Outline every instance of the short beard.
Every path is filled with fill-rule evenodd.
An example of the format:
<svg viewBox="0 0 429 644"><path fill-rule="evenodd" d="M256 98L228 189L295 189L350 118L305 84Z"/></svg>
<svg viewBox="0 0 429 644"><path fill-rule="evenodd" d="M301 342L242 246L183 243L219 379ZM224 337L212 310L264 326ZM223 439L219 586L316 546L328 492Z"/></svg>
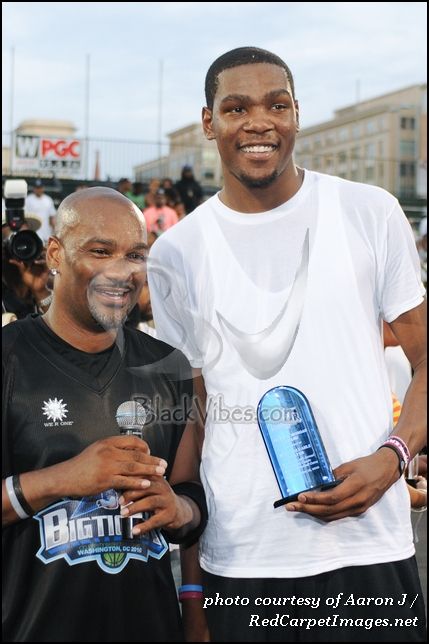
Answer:
<svg viewBox="0 0 429 644"><path fill-rule="evenodd" d="M106 331L111 330L116 330L121 327L125 320L128 314L128 310L118 309L112 309L112 314L103 314L98 311L96 306L95 306L89 302L89 310L91 315L94 320L100 327Z"/></svg>
<svg viewBox="0 0 429 644"><path fill-rule="evenodd" d="M248 188L253 189L264 188L268 187L273 184L279 175L278 171L274 169L274 172L270 175L257 179L244 174L241 174L237 176L240 182Z"/></svg>

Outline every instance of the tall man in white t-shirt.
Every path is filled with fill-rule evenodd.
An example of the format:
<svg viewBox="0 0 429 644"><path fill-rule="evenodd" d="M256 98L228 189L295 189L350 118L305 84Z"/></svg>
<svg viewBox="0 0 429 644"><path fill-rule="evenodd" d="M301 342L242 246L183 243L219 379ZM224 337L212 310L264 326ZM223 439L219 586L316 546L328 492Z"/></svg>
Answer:
<svg viewBox="0 0 429 644"><path fill-rule="evenodd" d="M25 205L25 211L28 216L35 215L41 222L41 226L38 232L39 235L44 242L48 241L49 237L53 234L56 211L53 200L50 196L45 194L43 183L40 179L36 179L33 186L33 192L26 198Z"/></svg>
<svg viewBox="0 0 429 644"><path fill-rule="evenodd" d="M292 156L299 125L299 112L291 71L278 56L251 46L230 51L214 61L207 74L203 127L207 139L216 141L222 162L225 187L161 237L152 248L148 277L158 337L183 350L199 374L207 396L201 472L209 510L209 522L200 543L200 565L203 570L205 606L212 641L424 641L424 609L414 556L408 495L403 475L404 463L425 445L425 315L418 259L411 229L396 199L381 189L297 168ZM331 490L301 493L297 500L275 509L273 503L280 495L256 420L255 410L264 392L278 385L289 385L302 391L309 400L336 478L343 482ZM413 366L414 376L392 438L392 404L380 333L381 319L387 320ZM184 616L192 614L193 642L207 638L199 589L183 596ZM195 568L184 583L199 584Z"/></svg>

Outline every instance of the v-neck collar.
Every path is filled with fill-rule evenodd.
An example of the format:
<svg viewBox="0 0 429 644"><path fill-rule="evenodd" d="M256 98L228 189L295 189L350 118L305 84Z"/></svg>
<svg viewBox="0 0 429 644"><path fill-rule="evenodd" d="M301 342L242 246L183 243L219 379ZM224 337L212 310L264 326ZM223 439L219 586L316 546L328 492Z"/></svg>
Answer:
<svg viewBox="0 0 429 644"><path fill-rule="evenodd" d="M26 318L26 329L22 328L22 332L27 340L31 342L35 349L52 365L80 384L99 394L104 392L120 368L126 351L126 341L122 326L119 330L115 345L111 350L109 359L101 374L97 377L64 356L60 349L83 354L87 356L91 354L77 349L55 334L46 324L39 315L31 315ZM49 349L45 351L48 344ZM40 343L42 338L44 342ZM95 356L100 354L93 354Z"/></svg>

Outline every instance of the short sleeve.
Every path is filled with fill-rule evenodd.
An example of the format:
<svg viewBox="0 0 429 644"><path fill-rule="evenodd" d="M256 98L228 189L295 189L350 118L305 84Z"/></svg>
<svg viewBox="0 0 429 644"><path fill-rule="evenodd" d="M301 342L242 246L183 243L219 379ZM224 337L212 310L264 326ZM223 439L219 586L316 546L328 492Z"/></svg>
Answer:
<svg viewBox="0 0 429 644"><path fill-rule="evenodd" d="M174 246L164 241L161 237L154 245L151 250L148 262L148 278L151 302L157 336L160 339L183 352L188 359L193 368L200 368L203 364L203 357L198 345L196 334L195 316L193 312L196 309L192 286L188 281L181 255Z"/></svg>
<svg viewBox="0 0 429 644"><path fill-rule="evenodd" d="M420 262L412 230L410 225L397 200L388 217L387 222L386 244L381 281L379 285L380 308L382 316L387 322L391 322L403 313L419 305L423 300L425 290L421 280Z"/></svg>

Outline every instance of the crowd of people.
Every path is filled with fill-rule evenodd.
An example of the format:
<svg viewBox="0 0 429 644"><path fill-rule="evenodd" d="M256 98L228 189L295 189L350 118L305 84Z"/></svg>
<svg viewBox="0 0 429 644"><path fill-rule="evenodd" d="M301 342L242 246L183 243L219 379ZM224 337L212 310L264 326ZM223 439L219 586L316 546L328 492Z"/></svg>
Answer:
<svg viewBox="0 0 429 644"><path fill-rule="evenodd" d="M203 193L200 183L196 180L191 166L186 165L182 168L181 179L174 183L171 178L158 179L152 178L145 193L143 182L132 182L126 178L119 179L117 189L126 196L141 209L145 217L148 231L151 235L153 240L196 208L203 201Z"/></svg>
<svg viewBox="0 0 429 644"><path fill-rule="evenodd" d="M299 129L299 109L292 72L279 56L257 47L240 47L218 57L207 71L202 125L206 138L217 142L225 182L220 192L206 201L189 165L184 167L179 181L153 179L148 186L122 178L116 188L89 187L67 196L55 214L38 181L27 201L24 225L40 234L47 246L39 258L27 263L10 254L8 221L3 217L3 311L20 318L4 327L2 499L4 584L3 633L6 641L291 641L426 641L425 613L414 548L409 506L423 512L426 506L426 472L410 473L426 446L425 302L426 228L422 219L418 243L398 201L384 190L297 167L292 154ZM292 385L308 399L337 483L330 489L305 488L274 508L279 492L257 420L258 401L281 385ZM384 347L401 346L406 374L401 380L388 377ZM177 596L169 559L169 542L182 544L182 583ZM305 444L299 451L305 467L317 469L321 455ZM299 409L287 409L298 423Z"/></svg>

